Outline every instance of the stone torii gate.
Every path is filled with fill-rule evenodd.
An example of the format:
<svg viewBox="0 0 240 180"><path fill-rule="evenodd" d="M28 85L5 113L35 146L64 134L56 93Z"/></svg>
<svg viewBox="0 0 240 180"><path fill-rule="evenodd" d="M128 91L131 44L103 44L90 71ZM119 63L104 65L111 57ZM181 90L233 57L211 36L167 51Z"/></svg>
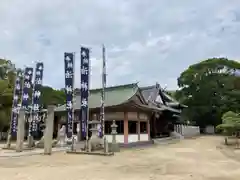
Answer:
<svg viewBox="0 0 240 180"><path fill-rule="evenodd" d="M46 119L45 120L45 128L43 137L40 141L39 143L42 143L44 148L44 154L49 155L52 153L53 139L53 134L54 116L54 112L55 106L48 106L47 112L48 114ZM20 110L19 115L17 130L17 137L16 148L16 152L22 152L24 149L24 143L25 125L25 112L24 110Z"/></svg>

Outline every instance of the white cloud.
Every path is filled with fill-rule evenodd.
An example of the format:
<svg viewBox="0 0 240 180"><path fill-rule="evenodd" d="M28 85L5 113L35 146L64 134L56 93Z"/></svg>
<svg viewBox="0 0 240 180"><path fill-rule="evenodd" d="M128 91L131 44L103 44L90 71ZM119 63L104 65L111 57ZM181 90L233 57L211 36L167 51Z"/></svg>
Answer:
<svg viewBox="0 0 240 180"><path fill-rule="evenodd" d="M176 88L176 80L180 73L191 64L210 57L223 55L227 57L239 59L240 33L240 0L213 0L204 2L189 0L181 1L177 0L165 1L154 0L150 1L103 0L99 1L91 0L73 0L69 1L61 0L30 0L0 0L0 56L10 59L20 67L24 65L32 65L32 61L41 60L45 63L44 83L60 88L64 86L63 63L63 52L76 52L76 86L80 85L79 60L79 53L80 45L90 46L92 51L91 87L99 87L101 83L101 43L105 44L107 48L107 63L108 85L128 83L139 81L141 85L153 84L157 81L171 89Z"/></svg>

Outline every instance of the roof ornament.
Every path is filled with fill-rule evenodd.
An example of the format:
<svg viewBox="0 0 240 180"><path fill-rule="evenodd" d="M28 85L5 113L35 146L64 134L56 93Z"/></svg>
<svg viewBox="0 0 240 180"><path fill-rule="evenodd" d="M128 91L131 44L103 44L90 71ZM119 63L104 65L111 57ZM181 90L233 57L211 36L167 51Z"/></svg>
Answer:
<svg viewBox="0 0 240 180"><path fill-rule="evenodd" d="M161 93L159 92L163 90L158 82L156 82L156 88L155 97L156 97L154 101L155 102L159 104L160 102L160 104L164 104L164 103L160 94Z"/></svg>
<svg viewBox="0 0 240 180"><path fill-rule="evenodd" d="M154 104L159 103L159 100L161 103L161 99L159 99L158 95L159 97L159 92L160 88L161 88L159 83L157 82L156 81L155 89L152 93L151 91L150 97L149 95L147 103L148 102L149 104L149 102Z"/></svg>

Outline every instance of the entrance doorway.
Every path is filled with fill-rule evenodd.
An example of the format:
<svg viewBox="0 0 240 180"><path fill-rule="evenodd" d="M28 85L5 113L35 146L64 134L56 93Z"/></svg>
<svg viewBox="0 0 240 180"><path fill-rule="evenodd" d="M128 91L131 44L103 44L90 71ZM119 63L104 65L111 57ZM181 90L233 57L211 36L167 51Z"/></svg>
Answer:
<svg viewBox="0 0 240 180"><path fill-rule="evenodd" d="M169 137L172 130L171 121L168 120L171 120L167 118L167 114L166 114L163 112L160 116L156 116L154 112L152 116L151 115L150 124L150 137L153 138L160 138Z"/></svg>

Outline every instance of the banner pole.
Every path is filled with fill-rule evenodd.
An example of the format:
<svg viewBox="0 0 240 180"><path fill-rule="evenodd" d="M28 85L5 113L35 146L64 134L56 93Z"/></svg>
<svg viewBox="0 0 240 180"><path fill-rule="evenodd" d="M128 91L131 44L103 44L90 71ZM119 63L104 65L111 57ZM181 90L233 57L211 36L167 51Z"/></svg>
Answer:
<svg viewBox="0 0 240 180"><path fill-rule="evenodd" d="M30 95L29 91L32 89L32 95L31 97L33 97L34 90L34 84L32 82L34 74L34 68L31 67L30 70L27 66L24 71L23 85L22 92L22 100L21 105L22 103L23 108L25 108L25 118L26 116L27 108L29 107L29 103L33 106L33 98L31 100L31 102L29 101ZM32 147L33 143L32 145L33 142L31 134L32 126L31 127L32 119L32 106L30 110L29 113L28 121L27 122L29 127L28 128L28 135L27 139L28 143L28 147ZM26 100L26 103L23 99L24 99L24 95L27 96L25 100ZM24 77L26 76L30 77L28 78ZM25 88L25 84L26 82L26 86ZM30 72L31 74L28 73Z"/></svg>
<svg viewBox="0 0 240 180"><path fill-rule="evenodd" d="M89 102L88 104L90 91L89 89L90 87L90 74L91 70L90 65L90 49L85 47L81 46L80 51L80 57L81 61L80 65L81 83L81 124L81 131L82 135L86 138L85 144L86 150L88 149L89 131L88 133L89 127L89 116L90 118L89 111Z"/></svg>
<svg viewBox="0 0 240 180"><path fill-rule="evenodd" d="M86 136L87 146L89 143L89 116L90 118L89 113L89 104L88 102L87 109L87 117L86 121L87 119L86 126ZM89 51L88 64L89 62L88 67L89 67L88 72L88 99L89 101L90 89L90 79L91 67L90 54L90 50L89 48ZM88 147L87 148L88 150Z"/></svg>
<svg viewBox="0 0 240 180"><path fill-rule="evenodd" d="M69 141L71 143L73 140L73 127L74 109L73 105L74 91L74 53L69 53L65 52L64 55L64 62L65 80L65 86L66 104L66 108L67 122L67 126L66 130L67 134L67 141ZM70 150L72 147L71 145Z"/></svg>
<svg viewBox="0 0 240 180"><path fill-rule="evenodd" d="M18 120L18 114L16 115L16 112L12 111L15 109L13 108L17 108L18 111L19 106L18 108L19 100L20 99L20 104L21 102L21 98L22 98L21 94L22 84L21 80L23 80L22 77L22 70L20 71L16 70L14 73L16 74L15 79L14 91L12 92L14 92L12 102L11 115L11 119L9 124L10 124L7 140L6 146L8 147L6 148L10 148L11 146L11 142L12 136L16 136L17 135L12 133L13 129L13 120L14 116L16 116L15 120L15 125L17 124ZM17 95L18 97L19 98L17 104L17 106L14 105L14 103L15 99L13 98ZM20 87L18 94L16 93L17 87L15 86L19 85ZM15 134L17 130L15 126L14 132L15 130ZM18 81L18 77L19 79L19 83L17 83Z"/></svg>
<svg viewBox="0 0 240 180"><path fill-rule="evenodd" d="M101 96L102 100L101 109L102 113L101 111L101 132L100 137L101 135L104 140L105 132L105 126L104 128L105 122L105 94L106 78L106 66L105 47L103 43L102 48L102 92Z"/></svg>
<svg viewBox="0 0 240 180"><path fill-rule="evenodd" d="M72 99L73 103L71 104L73 104L72 109L72 144L71 149L73 152L74 148L74 130L73 132L74 128L74 124L75 114L74 115L75 110L74 106L75 98L75 94L74 90L75 86L75 52L73 52L73 77L72 82L73 80L72 94L73 98Z"/></svg>

